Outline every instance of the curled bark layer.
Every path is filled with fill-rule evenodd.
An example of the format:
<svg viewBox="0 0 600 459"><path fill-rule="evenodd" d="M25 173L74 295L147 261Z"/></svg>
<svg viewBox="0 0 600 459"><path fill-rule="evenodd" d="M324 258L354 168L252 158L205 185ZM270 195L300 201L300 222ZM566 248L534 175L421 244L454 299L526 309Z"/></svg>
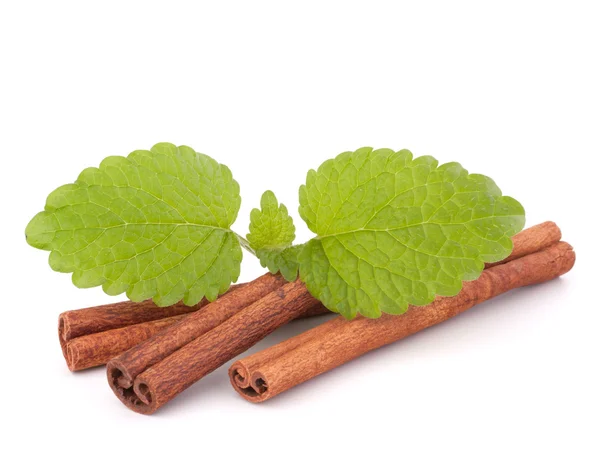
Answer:
<svg viewBox="0 0 600 459"><path fill-rule="evenodd" d="M152 301L148 300L140 303L129 301L64 312L59 317L59 341L68 366L72 372L104 364L167 327L196 311L207 304L205 300L193 307L186 306L181 303L167 308L156 307ZM523 231L514 237L514 251L506 261L531 253L560 240L560 231L554 223L546 222ZM330 312L319 303L303 313L299 318L323 314ZM229 293L246 284L239 284L231 286Z"/></svg>
<svg viewBox="0 0 600 459"><path fill-rule="evenodd" d="M153 336L160 331L183 319L209 303L205 300L195 306L191 307L179 305L162 309L149 302L142 302L139 316L135 314L135 310L131 310L131 305L137 304L132 302L125 302L65 312L59 317L59 340L68 368L72 371L78 371L105 364L112 359ZM319 303L301 315L298 319L329 313L327 309ZM93 329L94 324L94 317L102 317L101 321L105 330L93 333L86 334L87 330ZM124 310L125 324L138 320L142 322L124 326L120 324L118 310ZM246 284L238 284L232 286L224 295L236 290ZM146 320L154 316L163 317L155 320Z"/></svg>
<svg viewBox="0 0 600 459"><path fill-rule="evenodd" d="M444 321L484 301L516 288L543 282L553 279L569 271L575 263L575 253L567 242L559 242L540 251L485 270L477 280L465 283L460 293L453 297L439 297L430 305L422 307L411 306L405 314L399 316L385 315L375 321L361 317L351 321L338 317L282 343L235 362L229 370L230 380L236 391L248 401L262 402L316 376L339 366L368 352Z"/></svg>
<svg viewBox="0 0 600 459"><path fill-rule="evenodd" d="M194 314L198 323L186 330L186 339L180 340L182 329L180 322L109 362L107 372L109 384L119 399L127 406L135 411L146 414L151 413L202 377L253 345L276 328L297 317L321 310L322 306L312 297L301 282L297 281L283 286L233 315L227 321L202 321L202 314L211 307L216 315L223 306L219 301ZM515 250L519 253L538 249L548 242L546 237L541 238L537 226L527 230L515 243ZM549 229L543 228L542 235Z"/></svg>
<svg viewBox="0 0 600 459"><path fill-rule="evenodd" d="M267 273L244 286L225 295L158 333L108 362L108 373L113 374L118 370L120 374L118 387L127 389L131 387L136 376L145 370L205 333L219 325L238 312L286 283L285 279L280 275L274 275Z"/></svg>
<svg viewBox="0 0 600 459"><path fill-rule="evenodd" d="M155 334L182 319L185 315L177 315L170 317L114 329L75 338L66 342L63 348L68 368L72 371L77 371L105 364L111 359L121 354L136 345L148 339Z"/></svg>
<svg viewBox="0 0 600 459"><path fill-rule="evenodd" d="M59 315L58 328L59 341L66 359L66 345L70 340L80 337L147 322L173 317L195 311L207 304L206 299L195 306L186 306L181 303L165 308L158 307L150 300L137 303L132 301L127 301L63 312Z"/></svg>
<svg viewBox="0 0 600 459"><path fill-rule="evenodd" d="M107 363L111 359L152 336L159 331L173 324L193 312L197 311L208 304L208 300L203 300L195 306L187 306L181 303L168 307L158 307L150 300L137 303L132 301L127 301L63 312L59 317L58 328L59 342L68 367L72 371L78 371ZM228 294L246 285L239 284L231 287L224 295Z"/></svg>
<svg viewBox="0 0 600 459"><path fill-rule="evenodd" d="M248 349L277 328L305 313L318 305L319 301L312 297L300 280L281 286L253 303L217 326L204 332L192 341L172 352L163 352L164 339L148 340L124 358L120 357L109 362L107 366L107 375L109 383L115 394L125 405L137 412L144 414L151 414L188 387L232 358ZM176 325L165 331L170 332Z"/></svg>

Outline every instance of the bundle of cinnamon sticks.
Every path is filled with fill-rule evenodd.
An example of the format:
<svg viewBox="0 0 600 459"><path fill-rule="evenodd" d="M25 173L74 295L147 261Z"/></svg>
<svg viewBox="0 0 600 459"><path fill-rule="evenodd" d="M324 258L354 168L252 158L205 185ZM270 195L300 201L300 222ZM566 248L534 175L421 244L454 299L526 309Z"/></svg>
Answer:
<svg viewBox="0 0 600 459"><path fill-rule="evenodd" d="M59 338L68 367L73 371L107 363L108 382L116 396L132 410L146 414L152 413L195 382L252 346L277 328L294 319L328 312L307 290L299 280L289 283L279 275L266 274L251 282L234 286L210 305L203 302L192 308L181 305L165 308L157 308L150 302L137 303L127 302L61 313L59 320ZM571 246L561 241L561 232L554 222L546 222L523 231L513 238L514 246L511 256L499 263L488 265L478 280L465 283L461 292L455 297L439 298L430 306L412 307L401 316L385 316L374 320L361 317L351 321L338 316L309 331L234 363L229 372L232 385L245 399L255 402L264 401L309 379L368 352L450 318L488 299L515 288L551 280L569 271L574 264L575 256Z"/></svg>

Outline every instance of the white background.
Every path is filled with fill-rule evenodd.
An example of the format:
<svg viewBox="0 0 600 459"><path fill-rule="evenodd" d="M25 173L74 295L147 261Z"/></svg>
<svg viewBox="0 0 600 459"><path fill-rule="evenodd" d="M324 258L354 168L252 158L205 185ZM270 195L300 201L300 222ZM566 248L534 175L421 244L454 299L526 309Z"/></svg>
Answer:
<svg viewBox="0 0 600 459"><path fill-rule="evenodd" d="M1 457L216 457L326 457L598 458L599 402L598 367L600 304L598 300L598 173L600 146L600 17L593 2L414 2L411 6L397 2L214 2L211 6L197 2L2 2L0 13L1 277L2 307L0 416L3 421ZM56 336L57 315L64 310L111 302L99 289L77 290L68 276L50 271L46 254L26 245L23 231L30 218L42 209L48 193L107 156L148 148L160 140L189 145L230 166L241 187L244 202L234 229L245 234L249 212L265 189L272 189L293 213L301 242L310 236L297 214L297 189L308 171L339 152L364 146L411 149L415 155L432 154L442 162L458 161L471 171L491 175L506 193L520 200L527 210L528 225L555 219L579 256L574 270L558 281L508 294L439 326L372 353L258 406L245 402L230 388L224 367L205 378L150 418L135 414L120 404L107 386L103 368L71 375L64 364ZM322 318L282 328L256 347L260 349L317 324ZM263 271L257 261L246 255L241 280L251 280Z"/></svg>

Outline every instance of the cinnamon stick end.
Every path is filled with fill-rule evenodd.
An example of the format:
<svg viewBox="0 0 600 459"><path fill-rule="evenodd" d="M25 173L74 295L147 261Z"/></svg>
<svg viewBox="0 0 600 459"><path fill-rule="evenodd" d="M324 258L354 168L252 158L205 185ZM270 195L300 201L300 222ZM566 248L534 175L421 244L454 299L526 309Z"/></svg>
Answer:
<svg viewBox="0 0 600 459"><path fill-rule="evenodd" d="M67 342L63 348L63 352L68 368L71 372L74 372L81 368L77 368L77 353L73 351L72 346L68 345L71 344Z"/></svg>
<svg viewBox="0 0 600 459"><path fill-rule="evenodd" d="M250 402L257 403L262 402L270 398L270 394L268 391L269 386L265 377L259 372L253 372L250 374L249 370L239 361L233 364L229 371L230 382L236 391L246 400Z"/></svg>
<svg viewBox="0 0 600 459"><path fill-rule="evenodd" d="M68 332L68 325L66 321L63 313L59 315L58 328L58 333L59 341L64 358L68 361L67 352L66 345L67 347L67 341L66 337Z"/></svg>
<svg viewBox="0 0 600 459"><path fill-rule="evenodd" d="M154 402L151 390L146 383L138 383L134 384L132 379L125 368L121 367L118 362L110 361L107 365L107 377L109 385L114 393L120 401L130 409L141 414L151 414L158 408Z"/></svg>

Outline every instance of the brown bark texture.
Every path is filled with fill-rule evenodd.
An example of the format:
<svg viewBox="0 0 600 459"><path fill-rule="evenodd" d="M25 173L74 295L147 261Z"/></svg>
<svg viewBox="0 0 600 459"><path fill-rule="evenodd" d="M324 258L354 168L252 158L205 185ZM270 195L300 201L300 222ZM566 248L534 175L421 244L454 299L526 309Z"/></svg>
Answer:
<svg viewBox="0 0 600 459"><path fill-rule="evenodd" d="M67 311L60 314L58 323L59 339L62 348L70 340L83 336L90 335L114 329L175 316L195 311L199 309L207 303L205 299L195 306L186 306L181 303L168 307L157 307L151 299L138 303L127 301L110 304Z"/></svg>
<svg viewBox="0 0 600 459"><path fill-rule="evenodd" d="M117 368L121 373L119 386L128 388L132 386L135 377L149 367L155 364L208 331L219 325L236 313L258 300L287 282L282 276L267 273L241 288L227 294L186 317L172 326L163 330L111 360L108 364L111 368L109 373L114 373Z"/></svg>
<svg viewBox="0 0 600 459"><path fill-rule="evenodd" d="M105 364L111 359L119 355L134 346L146 340L161 330L170 326L183 318L183 314L115 329L75 338L65 343L64 349L66 362L71 371L77 371Z"/></svg>
<svg viewBox="0 0 600 459"><path fill-rule="evenodd" d="M397 316L386 315L374 320L361 317L351 321L338 317L297 336L234 363L229 371L230 381L237 392L248 401L262 402L318 375L335 368L368 352L396 341L455 316L484 301L516 288L548 281L568 272L574 266L575 254L571 246L565 242L559 242L538 252L486 269L477 280L465 283L460 293L453 297L438 297L431 305L418 307L411 306L405 314ZM515 240L515 248L520 245Z"/></svg>
<svg viewBox="0 0 600 459"><path fill-rule="evenodd" d="M195 319L185 330L185 339L181 339L183 321L171 327L109 362L107 370L109 385L124 404L135 411L148 414L153 412L194 382L253 345L276 328L297 317L321 311L323 306L309 295L304 285L298 281L280 288L234 315L227 315L230 319L223 321L222 305L217 301L200 312L191 314ZM525 251L538 249L548 242L546 234L550 228L557 229L556 225L550 224L540 232L537 226L524 231L530 237L520 237L514 247L523 254L521 245L525 245ZM210 308L214 308L214 312L204 318L203 313ZM211 320L212 314L219 315L219 320ZM530 244L531 237L537 241Z"/></svg>
<svg viewBox="0 0 600 459"><path fill-rule="evenodd" d="M234 315L218 324L211 321L203 322L203 327L195 326L192 331L188 329L188 336L195 334L196 338L175 349L171 342L178 339L179 333L174 331L182 322L178 323L108 363L107 368L108 381L115 394L126 406L139 413L148 414L152 413L195 382L252 346L273 331L288 322L315 308L320 303L308 293L304 285L299 281L281 284L278 288L263 296ZM200 311L206 310L218 301Z"/></svg>
<svg viewBox="0 0 600 459"><path fill-rule="evenodd" d="M111 359L118 356L138 344L148 339L155 334L179 321L209 303L205 300L194 306L186 306L181 303L170 307L158 307L151 300L138 303L128 301L64 312L59 317L59 342L68 367L72 371L78 371L105 364ZM298 319L329 313L327 309L319 303L302 314ZM247 284L231 285L229 293ZM135 305L139 305L139 311L136 311Z"/></svg>
<svg viewBox="0 0 600 459"><path fill-rule="evenodd" d="M144 341L163 329L182 319L187 315L196 311L208 303L205 299L196 306L186 306L182 303L166 308L159 308L150 300L137 303L128 301L64 312L59 317L59 341L68 367L72 372L104 364L136 345ZM560 240L560 231L554 223L546 222L523 231L513 238L515 242L513 252L507 260L519 257ZM320 304L316 304L298 318L314 316L330 312ZM244 285L239 284L231 287L227 294Z"/></svg>
<svg viewBox="0 0 600 459"><path fill-rule="evenodd" d="M63 312L59 315L58 328L59 342L68 367L72 371L77 371L104 364L124 351L145 340L157 332L173 324L187 315L207 305L209 301L203 300L195 306L187 306L181 303L168 307L158 307L150 299L142 302L127 301ZM241 287L246 284L239 284L231 287L225 295Z"/></svg>

